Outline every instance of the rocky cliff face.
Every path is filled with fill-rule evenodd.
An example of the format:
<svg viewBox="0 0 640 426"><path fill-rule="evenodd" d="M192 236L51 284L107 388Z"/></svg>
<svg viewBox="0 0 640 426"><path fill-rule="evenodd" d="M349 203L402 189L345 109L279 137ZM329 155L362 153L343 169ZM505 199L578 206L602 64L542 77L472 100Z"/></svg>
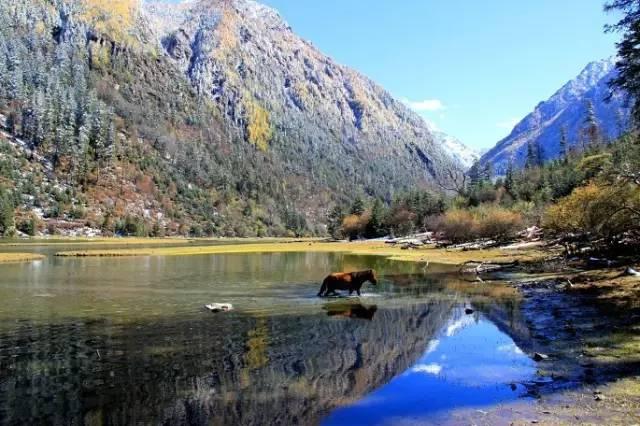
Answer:
<svg viewBox="0 0 640 426"><path fill-rule="evenodd" d="M492 163L497 173L504 173L510 160L517 166L524 166L528 143L538 143L542 149L544 160L558 158L560 151L560 137L563 127L566 128L569 147L576 147L582 143L582 134L589 104L593 105L600 132L605 141L613 139L626 129L629 116L629 108L625 104L625 96L620 93L614 93L609 100L610 90L608 83L616 75L615 66L615 57L591 63L574 79L569 82L551 97L537 106L534 111L517 124L510 135L501 141L492 149L482 156L480 161L482 165Z"/></svg>
<svg viewBox="0 0 640 426"><path fill-rule="evenodd" d="M346 169L351 181L366 168L376 169L375 184L384 186L398 177L426 182L433 181L441 169L456 162L436 142L423 120L373 82L355 71L340 65L297 36L276 11L250 0L219 1L195 1L169 8L165 3L147 3L144 9L158 30L158 37L165 51L190 80L198 93L215 101L233 130L240 133L259 149L280 154L322 151L321 161ZM308 167L298 162L291 167Z"/></svg>
<svg viewBox="0 0 640 426"><path fill-rule="evenodd" d="M64 198L47 189L26 200L14 197L21 223L36 211L46 230L54 219L75 219L109 233L161 234L270 235L324 233L327 211L335 204L349 204L357 195L391 199L400 192L432 186L446 168L460 167L459 160L451 156L421 118L366 77L331 60L294 33L276 11L249 0L206 0L173 4L122 0L0 0L0 113L4 118L0 146L22 145L52 166L48 178L54 186L64 186ZM9 167L2 177L16 179Z"/></svg>

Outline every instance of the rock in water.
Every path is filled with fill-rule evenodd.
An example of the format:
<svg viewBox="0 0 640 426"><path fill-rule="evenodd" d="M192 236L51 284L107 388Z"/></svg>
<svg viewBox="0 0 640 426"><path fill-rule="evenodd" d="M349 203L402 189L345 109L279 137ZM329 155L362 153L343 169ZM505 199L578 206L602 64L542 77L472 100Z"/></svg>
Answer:
<svg viewBox="0 0 640 426"><path fill-rule="evenodd" d="M465 311L466 314L469 315L473 314L475 312L474 309L470 308L466 308Z"/></svg>
<svg viewBox="0 0 640 426"><path fill-rule="evenodd" d="M209 304L205 305L205 308L212 312L227 312L233 310L233 308L232 304L226 303L211 303L213 304Z"/></svg>

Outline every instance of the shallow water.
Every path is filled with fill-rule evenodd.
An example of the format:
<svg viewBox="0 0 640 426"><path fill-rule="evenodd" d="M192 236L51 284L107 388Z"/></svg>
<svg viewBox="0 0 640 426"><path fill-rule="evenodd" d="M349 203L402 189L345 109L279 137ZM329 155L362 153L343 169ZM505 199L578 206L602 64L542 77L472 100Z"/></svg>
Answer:
<svg viewBox="0 0 640 426"><path fill-rule="evenodd" d="M49 258L29 264L0 265L0 422L4 424L50 423L57 424L355 424L383 424L407 420L434 421L454 409L485 406L526 396L521 384L535 377L535 365L508 336L512 329L522 336L516 300L479 301L459 290L460 277L447 267L390 261L378 257L320 253L276 253L134 258ZM379 286L366 285L362 298L316 299L320 280L330 271L367 269L375 267L381 278ZM204 303L231 302L237 310L215 315L204 310ZM472 304L478 311L466 316L463 308Z"/></svg>

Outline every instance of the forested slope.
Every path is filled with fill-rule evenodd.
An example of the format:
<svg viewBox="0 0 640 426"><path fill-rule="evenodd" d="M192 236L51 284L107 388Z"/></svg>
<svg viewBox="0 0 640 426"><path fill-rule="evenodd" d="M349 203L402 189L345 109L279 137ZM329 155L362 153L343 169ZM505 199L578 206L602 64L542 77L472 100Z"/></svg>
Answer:
<svg viewBox="0 0 640 426"><path fill-rule="evenodd" d="M335 204L347 204L358 195L389 199L409 189L432 186L445 171L458 163L437 146L424 122L368 79L334 62L297 37L275 12L251 1L189 2L189 7L163 8L161 14L153 3L141 8L137 1L0 0L0 98L3 193L2 231L10 233L14 226L27 233L85 226L107 233L162 235L166 233L232 235L324 234L327 211Z"/></svg>

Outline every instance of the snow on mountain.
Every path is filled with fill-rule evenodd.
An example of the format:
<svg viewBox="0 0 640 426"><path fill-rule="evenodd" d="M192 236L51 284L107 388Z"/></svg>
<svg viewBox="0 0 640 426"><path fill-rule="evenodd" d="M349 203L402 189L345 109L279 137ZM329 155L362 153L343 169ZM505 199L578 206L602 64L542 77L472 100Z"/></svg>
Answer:
<svg viewBox="0 0 640 426"><path fill-rule="evenodd" d="M592 103L602 135L607 141L617 137L626 129L630 111L625 102L624 94L617 92L611 93L608 83L616 76L615 62L617 58L613 57L588 64L578 76L566 84L546 101L540 103L534 110L515 126L511 134L480 158L480 164L492 163L496 173L504 173L510 161L521 167L525 162L528 143L538 143L542 149L544 160L550 160L558 157L560 152L560 136L563 126L567 132L569 148L581 143L581 132L584 126L588 104Z"/></svg>

